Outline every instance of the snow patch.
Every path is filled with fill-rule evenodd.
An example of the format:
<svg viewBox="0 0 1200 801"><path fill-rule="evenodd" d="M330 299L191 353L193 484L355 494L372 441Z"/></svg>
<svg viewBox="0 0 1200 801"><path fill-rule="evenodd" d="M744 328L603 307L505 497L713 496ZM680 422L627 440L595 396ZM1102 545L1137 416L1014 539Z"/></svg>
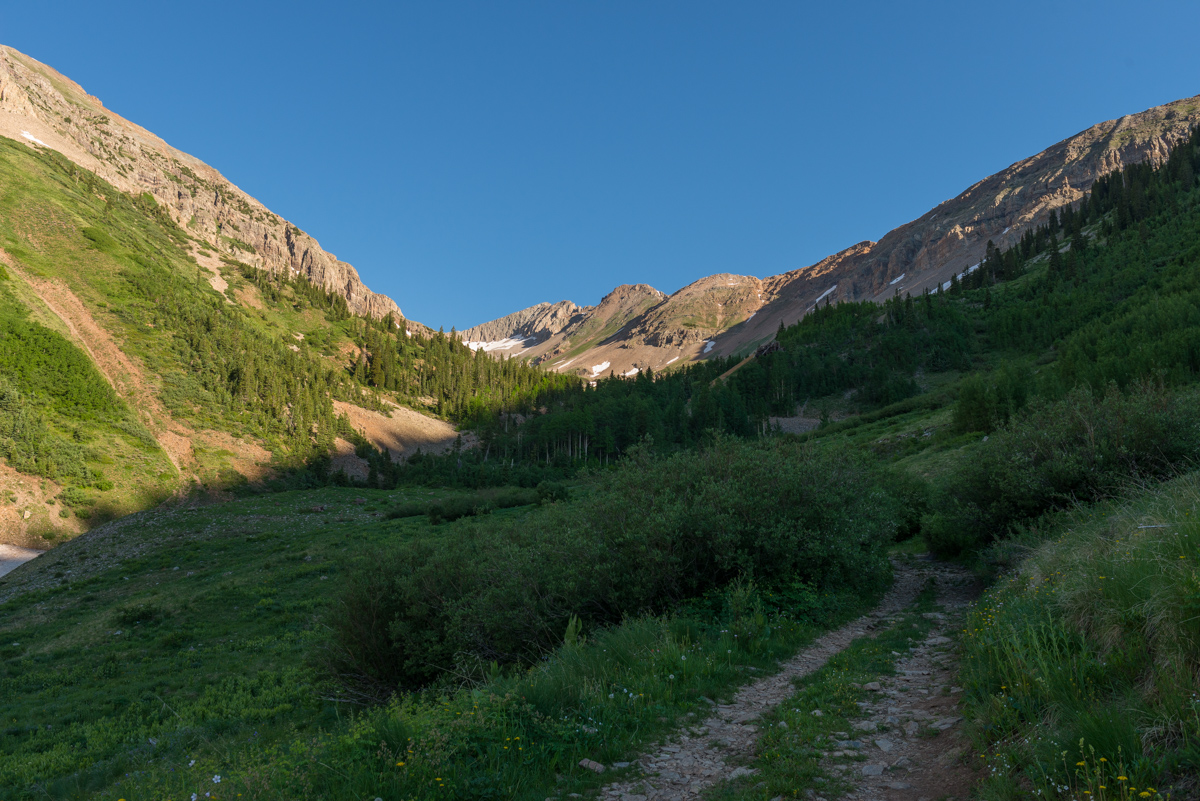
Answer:
<svg viewBox="0 0 1200 801"><path fill-rule="evenodd" d="M1004 228L1004 232L1003 230L1001 235L1006 234L1011 230L1011 226Z"/></svg>
<svg viewBox="0 0 1200 801"><path fill-rule="evenodd" d="M600 374L605 370L609 368L611 363L609 361L605 361L601 363L592 367L592 375L595 376Z"/></svg>
<svg viewBox="0 0 1200 801"><path fill-rule="evenodd" d="M679 358L680 357L676 356L666 362L664 366L667 366L674 362L678 360Z"/></svg>
<svg viewBox="0 0 1200 801"><path fill-rule="evenodd" d="M757 313L757 311L754 312L753 312L746 318L746 322L747 322L754 317Z"/></svg>
<svg viewBox="0 0 1200 801"><path fill-rule="evenodd" d="M838 284L834 284L817 298L814 302L814 306L829 295L836 290Z"/></svg>
<svg viewBox="0 0 1200 801"><path fill-rule="evenodd" d="M635 375L640 372L639 368L634 367L629 371L622 374L622 377L630 377Z"/></svg>
<svg viewBox="0 0 1200 801"><path fill-rule="evenodd" d="M906 274L903 273L898 277L889 282L889 286L894 285L898 283L905 278Z"/></svg>
<svg viewBox="0 0 1200 801"><path fill-rule="evenodd" d="M483 341L468 341L464 343L474 351L482 350L485 352L491 352L497 350L509 350L516 348L523 350L528 347L537 342L536 338L523 339L507 338L502 340L489 342Z"/></svg>
<svg viewBox="0 0 1200 801"><path fill-rule="evenodd" d="M714 340L708 340L702 353L709 353L713 348L716 344Z"/></svg>
<svg viewBox="0 0 1200 801"><path fill-rule="evenodd" d="M44 147L48 147L44 142L37 138L31 133L27 131L22 131L21 135L28 140L36 144Z"/></svg>
<svg viewBox="0 0 1200 801"><path fill-rule="evenodd" d="M551 366L553 367L558 367L565 368L579 357L575 357L565 362L559 362Z"/></svg>
<svg viewBox="0 0 1200 801"><path fill-rule="evenodd" d="M978 269L983 262L979 262L974 265L970 266L963 272L957 274L957 278L961 279ZM945 281L942 285L942 289L943 291L947 289L951 286L952 281Z"/></svg>

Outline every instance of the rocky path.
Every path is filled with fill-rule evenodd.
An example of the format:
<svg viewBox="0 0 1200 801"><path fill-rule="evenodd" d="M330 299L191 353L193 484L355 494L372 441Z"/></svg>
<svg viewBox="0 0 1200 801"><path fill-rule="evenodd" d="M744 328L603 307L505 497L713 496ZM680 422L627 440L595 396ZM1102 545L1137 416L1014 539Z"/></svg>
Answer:
<svg viewBox="0 0 1200 801"><path fill-rule="evenodd" d="M967 798L977 776L962 762L962 755L969 746L960 728L962 717L958 710L962 689L953 685L957 670L957 658L947 633L961 628L961 621L967 605L976 595L975 581L966 571L951 565L933 565L938 579L938 601L945 612L926 614L937 623L926 638L895 663L896 674L866 685L874 697L863 710L867 714L824 760L825 767L842 774L857 787L842 798L854 801L948 801Z"/></svg>
<svg viewBox="0 0 1200 801"><path fill-rule="evenodd" d="M856 638L871 634L880 624L898 618L913 601L930 576L937 579L940 603L956 609L966 605L974 582L967 572L948 564L919 561L895 563L895 583L875 611L823 636L783 665L779 673L742 688L730 704L714 705L712 716L681 731L676 741L658 747L637 760L642 777L603 786L597 797L606 801L679 801L699 798L716 783L752 774L759 717L794 694L793 680L814 672ZM875 733L880 745L867 738L865 730L848 734L837 750L827 755L830 768L862 783L849 797L862 800L941 798L955 791L921 792L935 777L928 752L935 742L921 722L941 725L954 716L952 710L957 695L937 696L934 687L948 682L953 666L941 626L897 668L906 672L879 686L880 702L869 706L870 718L858 725ZM936 713L926 708L930 699L944 700ZM905 727L916 721L911 737ZM950 624L950 612L938 624Z"/></svg>

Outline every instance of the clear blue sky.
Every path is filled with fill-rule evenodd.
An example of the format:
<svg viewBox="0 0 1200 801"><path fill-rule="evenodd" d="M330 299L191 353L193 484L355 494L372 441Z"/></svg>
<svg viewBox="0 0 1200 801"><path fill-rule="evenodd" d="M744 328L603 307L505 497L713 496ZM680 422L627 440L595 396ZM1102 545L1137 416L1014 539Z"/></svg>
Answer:
<svg viewBox="0 0 1200 801"><path fill-rule="evenodd" d="M5 3L0 40L73 77L108 106L217 168L233 182L316 237L326 249L356 266L369 286L394 297L409 317L434 325L466 327L547 299L594 303L614 285L643 281L669 293L703 275L727 272L764 276L808 265L861 239L875 239L991 173L1097 122L1200 92L1200 4L1193 2L824 3L778 2L577 2L265 3L63 2Z"/></svg>

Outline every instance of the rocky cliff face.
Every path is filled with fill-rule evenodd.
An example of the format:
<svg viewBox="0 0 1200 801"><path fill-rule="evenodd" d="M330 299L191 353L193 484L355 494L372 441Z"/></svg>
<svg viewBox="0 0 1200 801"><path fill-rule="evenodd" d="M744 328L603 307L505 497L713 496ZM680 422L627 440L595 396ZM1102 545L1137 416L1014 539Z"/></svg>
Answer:
<svg viewBox="0 0 1200 801"><path fill-rule="evenodd" d="M8 47L0 46L0 135L38 147L51 147L82 167L96 173L124 192L151 194L190 234L224 256L276 273L303 274L314 283L345 296L352 313L381 317L391 313L400 318L400 309L392 299L369 291L354 268L321 248L315 239L274 214L202 161L173 148L153 134L104 108L100 101L51 68Z"/></svg>
<svg viewBox="0 0 1200 801"><path fill-rule="evenodd" d="M557 370L568 370L588 376L589 371L579 364L572 368L571 364L578 361L577 356L610 342L625 339L627 326L648 310L662 303L666 297L663 293L645 284L618 286L595 306L580 307L569 301L561 301L554 304L542 303L524 310L461 332L460 337L474 346L505 355L520 355L537 363L547 363Z"/></svg>
<svg viewBox="0 0 1200 801"><path fill-rule="evenodd" d="M550 363L550 368L588 374L589 366L605 365L602 373L629 374L648 367L657 369L699 358L747 353L774 336L781 323L791 325L825 300L883 300L897 292L917 294L940 285L981 260L989 239L1002 248L1015 244L1026 231L1043 223L1051 211L1080 200L1098 177L1132 163L1165 161L1172 147L1200 122L1200 95L1096 125L979 182L910 223L894 229L877 242L863 241L807 267L763 279L723 274L701 279L648 307L613 336L591 343L581 352L578 347L527 351L524 355L540 359L569 352L572 358Z"/></svg>
<svg viewBox="0 0 1200 801"><path fill-rule="evenodd" d="M461 332L462 340L475 343L492 343L507 340L531 340L544 341L570 325L587 307L582 308L566 300L553 304L544 302Z"/></svg>

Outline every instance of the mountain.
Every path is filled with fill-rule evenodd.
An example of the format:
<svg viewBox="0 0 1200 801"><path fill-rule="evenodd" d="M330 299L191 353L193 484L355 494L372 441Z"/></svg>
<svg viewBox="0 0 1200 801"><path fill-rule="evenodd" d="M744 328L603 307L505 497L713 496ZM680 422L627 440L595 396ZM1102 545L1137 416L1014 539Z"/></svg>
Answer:
<svg viewBox="0 0 1200 801"><path fill-rule="evenodd" d="M460 336L471 348L505 356L519 356L566 373L570 364L578 362L581 354L588 353L591 360L586 368L581 362L571 372L592 377L606 373L607 367L593 363L608 343L625 341L628 326L648 310L661 304L666 297L663 293L645 284L619 286L607 295L595 306L580 307L567 300L553 304L543 303L462 332Z"/></svg>
<svg viewBox="0 0 1200 801"><path fill-rule="evenodd" d="M519 362L504 365L403 317L393 300L366 289L354 269L195 158L170 147L155 135L114 114L67 77L9 48L0 46L0 504L0 543L46 548L109 519L165 502L224 494L249 483L304 486L349 477L365 480L394 468L389 457L448 449L461 440L453 422L525 403L547 388L574 381Z"/></svg>
<svg viewBox="0 0 1200 801"><path fill-rule="evenodd" d="M221 283L220 255L226 255L259 268L286 275L304 274L311 283L344 296L352 314L381 318L390 313L400 318L400 309L392 299L369 291L354 268L322 249L315 239L276 215L203 162L172 147L152 133L110 111L75 82L43 64L11 48L0 45L0 136L51 148L125 192L133 194L149 193L195 240L192 250L198 262L209 271L214 284Z"/></svg>
<svg viewBox="0 0 1200 801"><path fill-rule="evenodd" d="M1016 244L1025 233L1046 222L1051 212L1079 201L1098 177L1138 162L1163 163L1172 148L1200 123L1200 95L1095 125L975 184L911 222L894 229L877 242L861 241L810 266L762 279L749 276L717 275L703 278L660 300L606 338L585 343L569 336L572 358L548 362L548 352L529 342L521 350L495 349L494 344L508 340L542 339L541 333L519 331L519 313L469 329L471 339L493 343L492 353L518 354L555 370L590 376L614 372L621 375L648 368L658 369L708 357L746 354L773 338L781 324L792 325L822 301L883 300L898 293L919 295L980 264L989 241L1002 248ZM581 327L592 312L584 308L575 311Z"/></svg>

